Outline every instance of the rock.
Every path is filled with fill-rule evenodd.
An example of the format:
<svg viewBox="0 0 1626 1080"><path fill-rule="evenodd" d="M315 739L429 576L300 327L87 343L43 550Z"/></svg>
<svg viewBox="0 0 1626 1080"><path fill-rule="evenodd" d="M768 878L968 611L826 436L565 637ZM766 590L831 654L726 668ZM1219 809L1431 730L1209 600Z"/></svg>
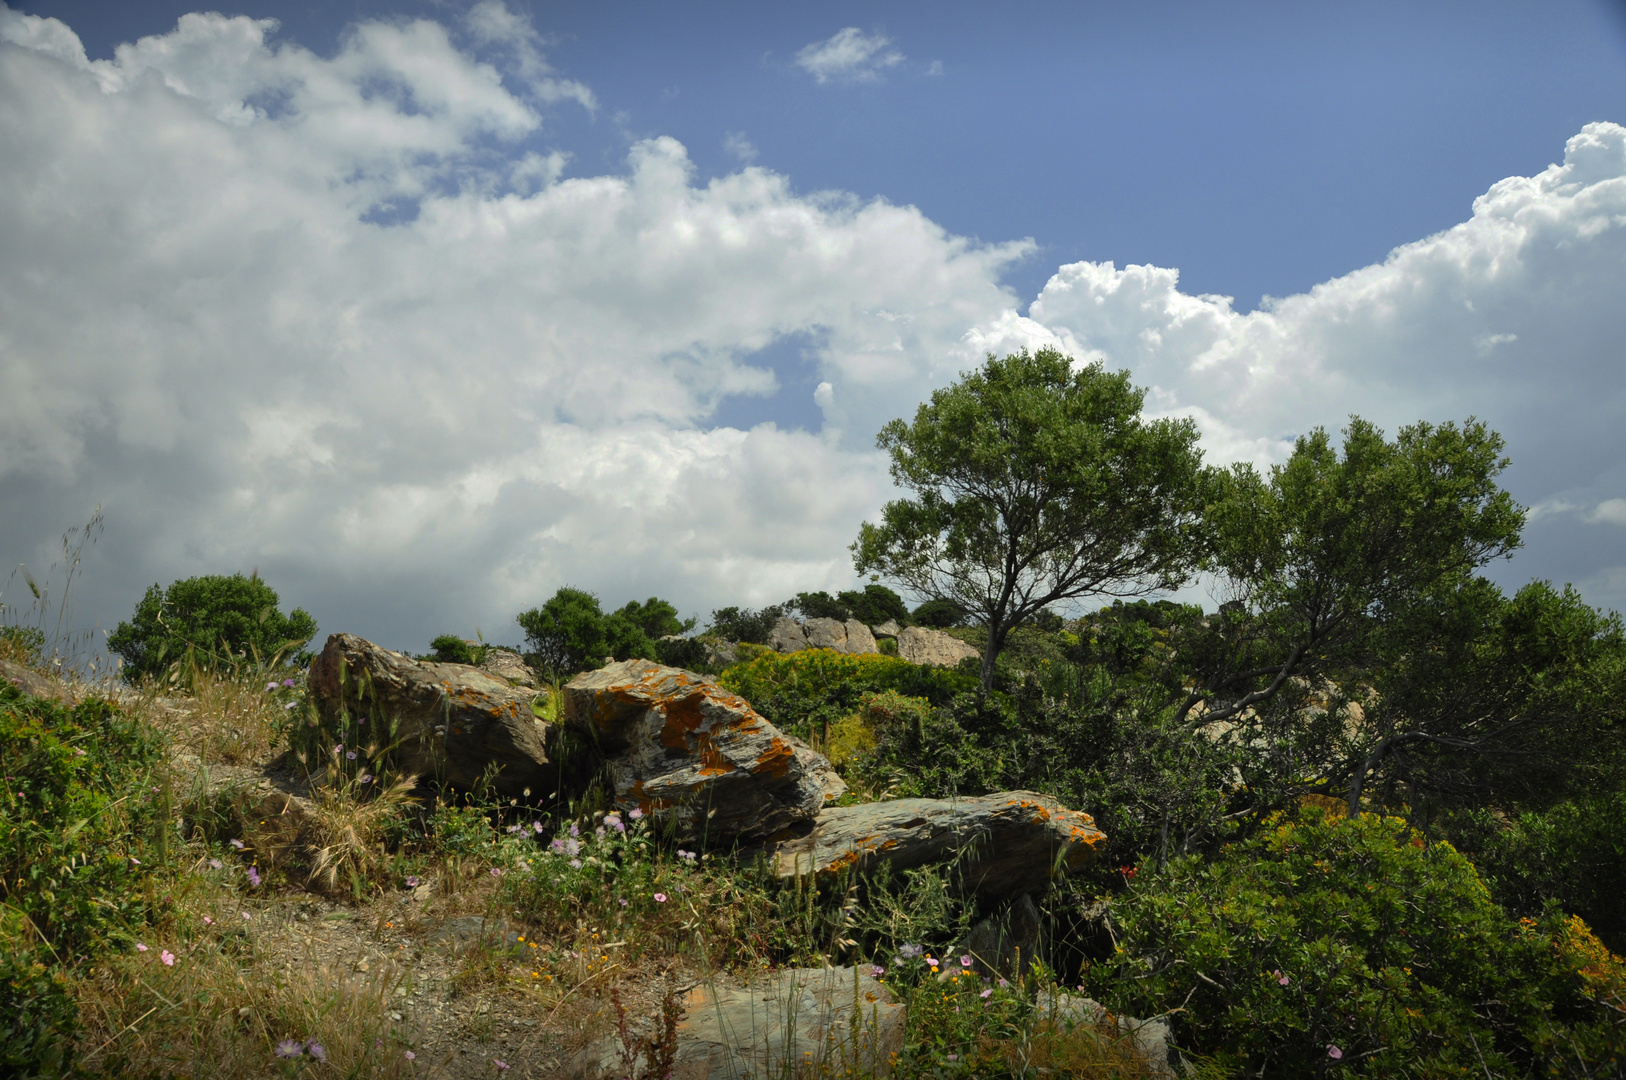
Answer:
<svg viewBox="0 0 1626 1080"><path fill-rule="evenodd" d="M867 626L855 619L850 619L845 622L846 638L846 653L854 655L878 654L879 650L876 640Z"/></svg>
<svg viewBox="0 0 1626 1080"><path fill-rule="evenodd" d="M961 660L982 655L980 650L944 632L924 627L909 627L901 630L897 636L899 657L914 664L952 667L958 665Z"/></svg>
<svg viewBox="0 0 1626 1080"><path fill-rule="evenodd" d="M863 874L884 863L898 870L959 858L954 872L962 887L986 903L1024 892L1038 892L1049 885L1052 869L1074 871L1090 861L1105 838L1088 814L1070 810L1049 797L1032 792L1016 791L963 799L908 799L826 809L816 817L812 831L803 836L774 840L764 850L777 876L828 875L851 869Z"/></svg>
<svg viewBox="0 0 1626 1080"><path fill-rule="evenodd" d="M900 628L897 622L890 619L873 628L873 634L877 637L897 637L900 632Z"/></svg>
<svg viewBox="0 0 1626 1080"><path fill-rule="evenodd" d="M628 660L577 676L564 688L563 722L589 735L606 758L618 806L667 817L685 839L761 838L810 820L827 802L839 797L846 788L825 759L767 722L743 699L728 692L708 677L642 660Z"/></svg>
<svg viewBox="0 0 1626 1080"><path fill-rule="evenodd" d="M875 654L879 651L874 638L867 627L854 618L844 621L828 618L811 618L802 623L783 616L776 624L770 638L770 645L777 653L793 652L809 648L827 648L841 653L854 655Z"/></svg>
<svg viewBox="0 0 1626 1080"><path fill-rule="evenodd" d="M810 647L802 624L788 617L781 617L776 622L770 634L768 645L777 652L784 653L798 651Z"/></svg>
<svg viewBox="0 0 1626 1080"><path fill-rule="evenodd" d="M56 701L70 706L76 703L78 697L58 680L36 672L26 666L0 658L0 678L12 683L24 693L37 698Z"/></svg>
<svg viewBox="0 0 1626 1080"><path fill-rule="evenodd" d="M1030 895L1024 891L1004 912L986 918L971 929L957 950L973 957L973 968L979 975L1016 980L1026 975L1040 954L1043 923L1039 912Z"/></svg>
<svg viewBox="0 0 1626 1080"><path fill-rule="evenodd" d="M553 789L557 774L547 755L549 727L531 711L534 693L467 665L417 661L349 634L334 634L311 666L307 685L322 718L336 724L346 714L372 726L376 739L398 741L398 766L405 772L434 777L457 787L473 787L491 765L499 767L492 786L506 796L540 795Z"/></svg>
<svg viewBox="0 0 1626 1080"><path fill-rule="evenodd" d="M894 1053L902 1051L906 1010L879 981L850 968L781 969L741 988L701 984L690 989L682 998L683 1019L677 1024L671 1080L745 1080L749 1078L888 1074ZM620 1037L612 1035L586 1047L567 1065L567 1075L582 1080L608 1080L653 1074L648 1038L658 1032L639 1030L634 1047L624 1049Z"/></svg>
<svg viewBox="0 0 1626 1080"><path fill-rule="evenodd" d="M1147 1062L1149 1074L1162 1080L1173 1080L1185 1073L1185 1064L1178 1052L1170 1045L1171 1033L1169 1021L1164 1016L1142 1021L1132 1017L1113 1014L1103 1006L1089 998L1078 995L1063 993L1048 1002L1041 1000L1046 1020L1066 1031L1081 1025L1116 1027L1120 1037L1132 1040L1135 1051Z"/></svg>
<svg viewBox="0 0 1626 1080"><path fill-rule="evenodd" d="M843 621L830 618L811 618L804 621L803 628L810 648L826 648L841 652L847 652L847 634L846 625Z"/></svg>
<svg viewBox="0 0 1626 1080"><path fill-rule="evenodd" d="M487 651L480 665L481 669L498 678L506 680L512 685L534 688L538 685L535 674L519 653L509 649L490 647Z"/></svg>
<svg viewBox="0 0 1626 1080"><path fill-rule="evenodd" d="M719 667L729 666L737 662L740 658L738 648L735 643L712 637L703 637L699 639L704 645L706 649L706 660L708 664Z"/></svg>

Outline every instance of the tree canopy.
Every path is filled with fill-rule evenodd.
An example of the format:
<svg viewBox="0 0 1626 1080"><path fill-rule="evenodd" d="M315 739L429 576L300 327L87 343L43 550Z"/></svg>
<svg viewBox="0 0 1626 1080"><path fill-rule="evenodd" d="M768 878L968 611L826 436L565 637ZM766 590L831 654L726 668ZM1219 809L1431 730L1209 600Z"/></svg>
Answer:
<svg viewBox="0 0 1626 1080"><path fill-rule="evenodd" d="M877 444L891 455L891 477L914 496L888 503L878 524L864 523L852 549L859 573L875 572L924 598L954 601L987 627L989 638L982 665L983 688L991 686L996 658L1011 629L1058 602L1093 596L1125 596L1178 587L1195 564L1204 474L1194 423L1184 419L1143 419L1144 391L1132 386L1127 372L1108 372L1099 364L1079 365L1055 349L997 357L932 395L909 423L895 419L880 431Z"/></svg>
<svg viewBox="0 0 1626 1080"><path fill-rule="evenodd" d="M248 661L269 662L299 653L317 633L315 619L299 607L285 616L279 610L279 595L256 574L208 575L176 581L166 590L155 583L139 602L131 620L119 624L109 636L107 646L123 658L125 677L134 680L159 674L191 650L195 660L204 667Z"/></svg>
<svg viewBox="0 0 1626 1080"><path fill-rule="evenodd" d="M562 676L600 665L606 657L654 659L658 654L656 643L661 637L685 633L694 627L696 619L679 620L674 604L654 596L641 603L634 601L609 614L604 613L596 595L569 586L560 588L545 604L522 613L515 618L525 632L528 648L538 665Z"/></svg>

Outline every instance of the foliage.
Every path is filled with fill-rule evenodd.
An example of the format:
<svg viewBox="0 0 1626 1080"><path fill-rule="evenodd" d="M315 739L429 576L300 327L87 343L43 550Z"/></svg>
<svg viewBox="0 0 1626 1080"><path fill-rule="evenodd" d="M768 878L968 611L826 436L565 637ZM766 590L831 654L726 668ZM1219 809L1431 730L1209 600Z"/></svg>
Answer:
<svg viewBox="0 0 1626 1080"><path fill-rule="evenodd" d="M562 587L541 607L528 610L515 617L526 634L527 646L538 665L559 678L602 665L606 657L654 659L657 655L655 639L666 634L687 632L694 620L678 621L673 605L653 596L643 603L633 602L606 616L594 594L570 587Z"/></svg>
<svg viewBox="0 0 1626 1080"><path fill-rule="evenodd" d="M1090 972L1090 982L1108 1005L1136 1015L1173 1014L1180 1044L1254 1072L1356 1076L1526 1075L1569 1075L1577 1053L1596 1063L1626 1050L1626 1018L1579 971L1600 961L1559 912L1516 923L1496 906L1469 861L1445 843L1428 843L1399 820L1367 814L1352 818L1306 809L1206 862L1196 857L1174 860L1164 873L1143 872L1113 906L1120 951Z"/></svg>
<svg viewBox="0 0 1626 1080"><path fill-rule="evenodd" d="M966 625L972 614L962 605L950 599L941 598L928 600L917 607L910 618L913 624L930 628L942 629Z"/></svg>
<svg viewBox="0 0 1626 1080"><path fill-rule="evenodd" d="M477 666L483 659L487 648L480 644L472 644L455 634L440 634L430 641L431 654L425 658L436 662L461 664Z"/></svg>
<svg viewBox="0 0 1626 1080"><path fill-rule="evenodd" d="M775 623L786 614L786 609L779 605L770 605L758 610L731 606L717 609L712 612L707 634L728 641L765 645L768 641Z"/></svg>
<svg viewBox="0 0 1626 1080"><path fill-rule="evenodd" d="M40 662L46 642L44 631L35 627L17 626L0 626L0 658L27 665L32 665Z"/></svg>
<svg viewBox="0 0 1626 1080"><path fill-rule="evenodd" d="M231 666L247 661L257 666L291 658L299 663L309 658L301 652L318 631L314 619L300 607L285 616L279 610L279 595L257 576L206 575L177 581L166 590L154 583L141 600L130 622L121 622L108 637L108 647L123 657L125 676L131 680L157 676L190 652L203 667Z"/></svg>
<svg viewBox="0 0 1626 1080"><path fill-rule="evenodd" d="M52 1077L72 1075L74 1044L78 1029L77 1008L68 990L68 979L61 969L31 950L9 946L0 951L0 1075L22 1077Z"/></svg>
<svg viewBox="0 0 1626 1080"><path fill-rule="evenodd" d="M869 584L862 590L844 590L833 596L824 591L798 593L794 599L781 606L787 610L796 612L807 618L832 618L843 621L853 618L869 626L879 625L889 620L896 621L900 626L909 624L909 612L901 597L884 585Z"/></svg>
<svg viewBox="0 0 1626 1080"><path fill-rule="evenodd" d="M916 666L895 657L876 655L847 655L821 649L782 654L771 653L727 669L718 679L722 686L746 699L769 722L804 739L819 731L821 740L829 726L859 708L865 694L890 690L940 705L976 688L975 680L956 671Z"/></svg>
<svg viewBox="0 0 1626 1080"><path fill-rule="evenodd" d="M890 454L892 478L915 496L886 504L880 525L865 522L852 548L859 573L878 572L920 595L956 600L989 629L981 682L985 691L992 686L995 661L1011 628L1058 601L1088 596L1133 594L1180 586L1196 560L1195 538L1203 481L1195 424L1188 420L1142 420L1144 392L1131 386L1127 372L1111 374L1096 364L1077 367L1059 351L1044 349L989 361L919 407L912 425L896 419L881 429L877 444Z"/></svg>

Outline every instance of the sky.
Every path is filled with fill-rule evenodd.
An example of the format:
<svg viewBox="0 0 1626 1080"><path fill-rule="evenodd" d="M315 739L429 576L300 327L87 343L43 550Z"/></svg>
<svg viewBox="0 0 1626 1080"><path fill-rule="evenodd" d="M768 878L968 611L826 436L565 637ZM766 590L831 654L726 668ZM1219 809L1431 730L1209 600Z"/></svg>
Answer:
<svg viewBox="0 0 1626 1080"><path fill-rule="evenodd" d="M1048 345L1131 372L1152 414L1194 418L1209 462L1280 463L1299 434L1361 415L1384 427L1481 417L1508 440L1507 488L1531 511L1522 551L1490 572L1510 589L1536 577L1575 584L1593 605L1626 610L1626 5L1596 1L1297 4L886 3L813 5L272 0L210 12L183 3L0 3L0 562L48 579L64 533L100 505L105 525L73 583L72 627L111 629L155 582L254 570L322 626L416 651L442 631L517 643L515 616L567 584L594 590L608 607L659 594L692 615L855 583L847 545L895 492L874 433L990 354ZM0 577L0 603L27 606L26 585Z"/></svg>

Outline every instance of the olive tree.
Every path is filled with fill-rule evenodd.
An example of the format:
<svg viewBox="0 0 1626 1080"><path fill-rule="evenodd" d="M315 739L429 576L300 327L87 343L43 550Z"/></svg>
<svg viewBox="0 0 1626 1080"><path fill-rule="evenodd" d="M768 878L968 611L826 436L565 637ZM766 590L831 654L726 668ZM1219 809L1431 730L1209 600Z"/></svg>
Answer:
<svg viewBox="0 0 1626 1080"><path fill-rule="evenodd" d="M991 686L996 658L1011 629L1052 604L1094 596L1130 596L1177 587L1185 581L1198 555L1196 540L1204 476L1194 423L1183 419L1146 420L1141 415L1145 392L1131 385L1127 372L1108 372L1100 364L1080 364L1053 348L989 359L919 407L912 423L894 419L879 432L878 445L890 454L892 479L913 496L887 503L878 524L866 522L851 549L858 572L879 574L924 598L954 601L989 630L980 679L985 692Z"/></svg>

